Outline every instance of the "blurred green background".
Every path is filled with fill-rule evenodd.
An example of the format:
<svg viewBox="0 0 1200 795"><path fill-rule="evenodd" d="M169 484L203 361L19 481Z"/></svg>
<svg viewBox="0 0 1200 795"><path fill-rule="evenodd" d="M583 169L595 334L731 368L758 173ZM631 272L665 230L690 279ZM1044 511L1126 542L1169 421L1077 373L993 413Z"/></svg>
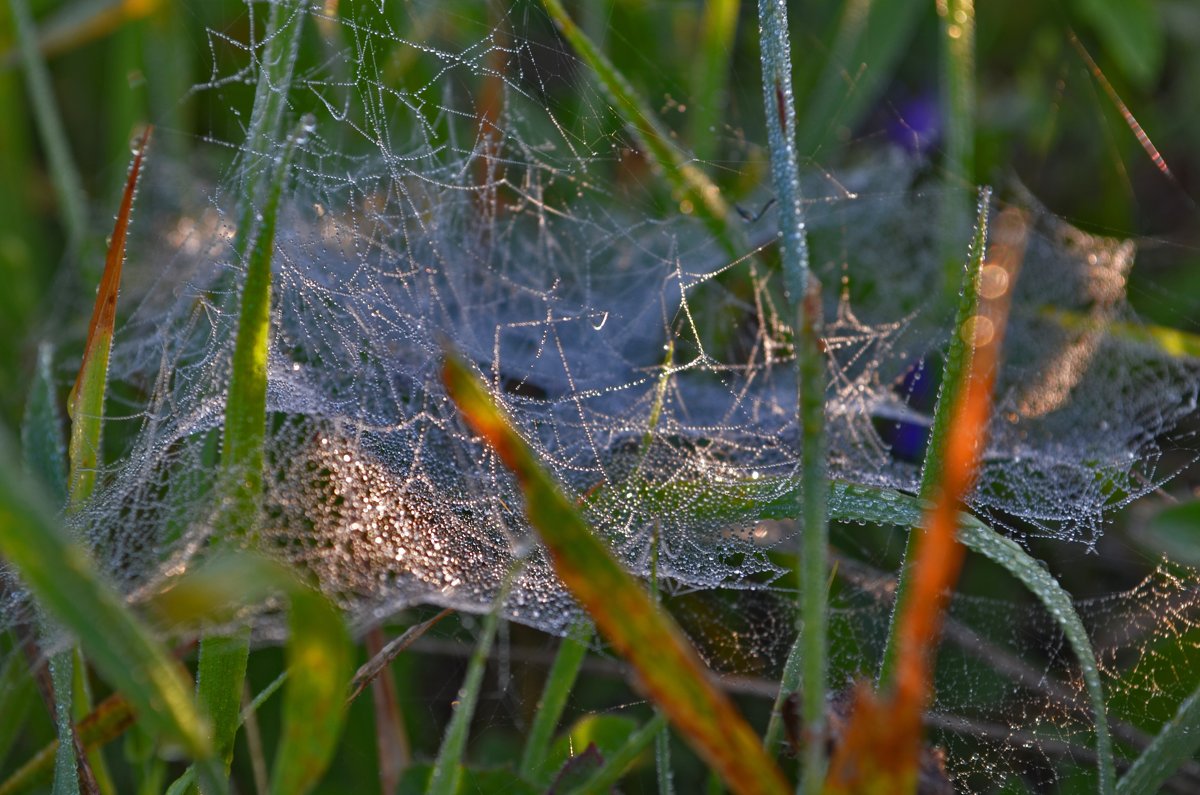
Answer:
<svg viewBox="0 0 1200 795"><path fill-rule="evenodd" d="M193 91L246 61L235 44L260 34L266 13L249 14L242 0L28 0L77 177L84 224L73 232L69 198L55 179L18 56L14 6L7 0L0 5L0 380L0 417L16 428L39 341L48 338L61 346L60 363L69 370L82 342L108 233L130 157L130 138L147 121L159 128L148 170L170 168L180 205L201 206L237 152L210 141L240 142L254 90L252 81ZM1008 0L977 5L976 158L973 174L954 175L966 183L1021 181L1054 212L1084 229L1138 239L1141 251L1130 287L1130 300L1148 321L1200 334L1200 63L1200 3L1193 0ZM568 8L735 203L750 196L766 179L755 5L694 0L578 0ZM940 46L934 0L820 1L791 3L792 39L803 152L815 167L834 168L864 149L917 146L938 163ZM389 0L384 11L397 36L455 51L467 49L496 29L525 40L546 81L541 97L565 117L595 116L596 90L535 1ZM432 756L466 662L435 654L405 656L395 669L417 753ZM518 727L536 702L538 668L530 668L481 707L472 760L504 762L518 751ZM340 757L323 792L371 791L377 766L369 702L356 702ZM322 75L329 47L343 47L337 28L308 23L296 73ZM597 678L575 696L574 716L635 699L620 679ZM384 66L386 79L403 88L427 84L437 63L398 51ZM637 156L609 163L611 181L648 182ZM257 690L280 668L276 650L255 655L250 676ZM378 13L376 2L326 0L325 9L348 17ZM1126 113L1138 121L1170 169L1166 175L1131 128ZM1124 105L1113 101L1072 38L1076 37ZM514 626L513 638L552 650L548 639ZM710 28L724 5L733 23ZM747 702L753 717L760 720L766 703ZM264 713L264 733L271 737L275 712ZM156 208L139 205L132 222L152 213ZM315 100L298 96L295 115ZM616 116L602 121L621 136Z"/></svg>

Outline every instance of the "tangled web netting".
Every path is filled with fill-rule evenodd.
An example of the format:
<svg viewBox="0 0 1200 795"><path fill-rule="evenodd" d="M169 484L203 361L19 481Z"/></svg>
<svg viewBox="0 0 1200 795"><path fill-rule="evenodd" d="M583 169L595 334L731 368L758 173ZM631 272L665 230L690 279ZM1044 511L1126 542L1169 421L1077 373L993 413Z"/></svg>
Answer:
<svg viewBox="0 0 1200 795"><path fill-rule="evenodd" d="M513 620L561 634L579 615L528 527L514 480L463 423L440 383L444 344L471 361L569 495L615 494L588 517L630 570L647 576L657 547L657 577L675 594L714 589L741 591L744 634L709 640L726 658L770 658L757 669L772 672L793 631L788 613L769 608L749 622L761 594L787 592L786 570L771 552L791 548L791 531L721 508L749 482L763 499L786 497L798 466L791 331L770 256L775 214L744 222L747 249L734 258L688 214L662 213L652 171L624 168L634 146L581 66L523 2L466 49L409 40L411 29L369 4L346 18L312 17L341 41L318 71L298 75L287 99L291 110L315 109L316 127L301 146L284 198L275 246L264 545L314 575L360 627L414 604L435 604L486 612L517 556L528 559L502 612ZM1076 230L1024 198L1032 219L982 475L970 507L1018 540L1040 535L1093 547L1112 513L1166 481L1191 439L1175 430L1197 408L1197 364L1107 332L1116 324L1137 324L1124 296L1135 245ZM188 563L208 541L217 511L213 488L242 276L233 245L246 175L271 167L279 151L241 151L219 188L172 217L154 216L154 174L143 196L112 362L109 434L125 434L128 453L106 467L96 499L73 520L121 586L131 593ZM833 173L816 169L804 186L816 274L825 286L828 422L835 517L860 522L886 516L886 498L864 506L861 485L915 494L921 459L901 442L928 427L930 382L951 332L951 313L933 297L942 283L936 209L948 196L924 164L903 153L880 151ZM937 709L962 715L986 700L997 744L1016 747L1041 731L1033 752L1088 731L1088 716L1062 640L1044 626L1035 657L1076 701L1046 708L1038 683L1000 683L981 661L959 661ZM841 606L837 626L858 639L834 666L842 677L868 669L887 611L866 589ZM213 79L195 90L221 103L226 88L256 80L263 47L213 32ZM1162 571L1143 587L1172 583L1170 620L1190 631L1196 616L1195 578ZM1013 761L975 746L952 754L951 770L964 779ZM1028 649L1027 621L1013 613L960 600L959 611L1011 624L1012 646ZM677 485L671 505L640 505L637 483ZM1110 642L1113 656L1158 642L1160 627ZM1107 618L1154 602L1126 594L1094 608ZM546 85L571 75L571 113L560 112ZM397 63L432 75L417 88L398 88ZM1150 694L1163 687L1161 665L1144 681ZM251 5L252 30L261 29L262 9ZM994 687L1012 689L994 700L979 694Z"/></svg>

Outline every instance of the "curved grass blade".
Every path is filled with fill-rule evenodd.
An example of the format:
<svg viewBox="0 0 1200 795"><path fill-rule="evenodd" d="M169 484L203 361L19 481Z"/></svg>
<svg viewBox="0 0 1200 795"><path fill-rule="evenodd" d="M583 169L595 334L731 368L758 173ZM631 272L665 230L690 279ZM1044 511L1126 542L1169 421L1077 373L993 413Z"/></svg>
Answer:
<svg viewBox="0 0 1200 795"><path fill-rule="evenodd" d="M1179 767L1193 758L1200 746L1200 688L1181 703L1174 716L1162 726L1153 741L1134 762L1117 784L1116 795L1148 795L1159 792L1161 787Z"/></svg>
<svg viewBox="0 0 1200 795"><path fill-rule="evenodd" d="M1078 661L1095 721L1098 768L1114 772L1112 747L1108 728L1107 713L1098 665L1087 631L1067 591L1042 564L1013 542L968 513L958 514L958 540L970 550L999 564L1035 596L1061 629ZM640 506L639 518L665 513L698 523L704 523L796 518L798 489L792 479L768 477L725 484L714 497L712 485L694 481L678 481L663 483L622 484L622 491L633 490L632 500ZM915 496L880 487L834 480L830 493L830 516L833 520L910 527L919 524L924 502ZM584 508L599 515L612 511L626 510L630 499L608 489L591 495Z"/></svg>
<svg viewBox="0 0 1200 795"><path fill-rule="evenodd" d="M0 553L13 564L42 607L76 636L105 679L127 695L144 721L166 739L180 744L192 758L205 759L211 747L207 726L196 709L184 670L126 607L122 599L101 580L85 550L72 543L55 519L41 488L14 462L7 434L0 429Z"/></svg>
<svg viewBox="0 0 1200 795"><path fill-rule="evenodd" d="M731 224L729 209L717 186L673 143L671 133L653 111L639 96L627 79L595 45L569 15L559 0L542 0L544 6L561 33L595 73L619 117L665 177L681 202L686 202L733 257L743 254L738 243L739 231Z"/></svg>
<svg viewBox="0 0 1200 795"><path fill-rule="evenodd" d="M152 127L147 127L143 133L128 176L107 252L105 265L89 326L83 358L77 378L68 398L67 407L71 422L69 450L68 503L70 509L76 509L91 497L94 488L100 448L108 368L128 228L137 184Z"/></svg>
<svg viewBox="0 0 1200 795"><path fill-rule="evenodd" d="M584 782L569 791L569 795L588 795L611 792L634 761L660 736L667 725L666 717L661 711L631 735L621 748L613 754Z"/></svg>
<svg viewBox="0 0 1200 795"><path fill-rule="evenodd" d="M547 677L533 722L527 737L519 769L520 776L525 780L543 784L548 783L544 768L554 731L563 713L569 696L588 650L588 645L593 633L590 624L580 623L562 640Z"/></svg>
<svg viewBox="0 0 1200 795"><path fill-rule="evenodd" d="M467 422L514 472L524 494L527 516L548 549L559 577L592 617L600 631L635 668L647 693L655 700L701 757L719 772L729 786L738 793L782 793L789 790L780 772L725 694L713 688L698 657L675 622L657 608L651 598L621 566L589 528L577 508L562 493L476 377L458 359L447 354L442 378Z"/></svg>

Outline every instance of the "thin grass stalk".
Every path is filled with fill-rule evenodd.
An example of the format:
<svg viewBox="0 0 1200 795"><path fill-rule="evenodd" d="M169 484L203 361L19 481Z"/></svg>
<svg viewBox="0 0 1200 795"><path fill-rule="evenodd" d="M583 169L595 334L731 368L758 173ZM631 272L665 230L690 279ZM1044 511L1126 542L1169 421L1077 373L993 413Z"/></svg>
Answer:
<svg viewBox="0 0 1200 795"><path fill-rule="evenodd" d="M796 638L785 661L777 694L774 700L763 743L768 753L776 753L783 736L783 713L784 703L790 694L800 689L803 666L804 638L801 632Z"/></svg>
<svg viewBox="0 0 1200 795"><path fill-rule="evenodd" d="M580 622L562 639L547 677L525 745L518 770L521 777L528 781L542 782L545 778L543 770L555 729L565 709L567 701L587 653L593 630L591 622Z"/></svg>
<svg viewBox="0 0 1200 795"><path fill-rule="evenodd" d="M827 652L828 485L824 424L825 366L819 334L822 314L819 285L809 272L808 250L795 141L796 127L786 0L759 0L764 105L771 156L772 180L779 206L780 255L782 262L785 288L795 312L795 345L801 460L799 508L801 543L801 597L800 622L804 648L802 656L802 713L804 729L803 791L818 793L824 779L825 759Z"/></svg>
<svg viewBox="0 0 1200 795"><path fill-rule="evenodd" d="M445 733L429 779L426 795L452 795L457 791L471 723L482 686L488 660L499 622L499 615L517 573L518 565L507 577L493 606L485 618L483 629L470 659L462 687L458 691L452 716Z"/></svg>
<svg viewBox="0 0 1200 795"><path fill-rule="evenodd" d="M953 296L960 283L957 234L964 228L969 211L962 193L963 185L975 185L975 14L975 0L935 0L940 25L942 92L945 150L943 166L946 186L941 207L942 253L945 271L944 295Z"/></svg>
<svg viewBox="0 0 1200 795"><path fill-rule="evenodd" d="M629 767L663 732L667 725L666 717L659 713L630 735L624 744L618 749L585 781L576 787L568 791L568 795L592 795L611 792Z"/></svg>
<svg viewBox="0 0 1200 795"><path fill-rule="evenodd" d="M717 152L718 130L725 109L730 68L737 31L738 0L707 0L699 23L697 57L692 69L691 98L687 140L696 159L702 161L711 160Z"/></svg>
<svg viewBox="0 0 1200 795"><path fill-rule="evenodd" d="M59 210L67 236L69 253L79 253L86 236L87 226L86 198L57 106L47 69L38 47L35 25L26 0L9 0L21 62L39 134L46 154L51 177L59 202Z"/></svg>
<svg viewBox="0 0 1200 795"><path fill-rule="evenodd" d="M975 356L975 348L969 327L979 308L980 277L986 252L991 193L989 189L982 189L979 194L975 230L962 279L961 294L943 369L940 391L936 403L919 486L919 495L922 500L931 500L940 486L945 468L944 451L956 409L966 391ZM878 675L880 688L890 685L894 676L898 649L899 616L905 608L915 586L911 563L914 559L921 534L915 529L910 529L898 580L895 605Z"/></svg>

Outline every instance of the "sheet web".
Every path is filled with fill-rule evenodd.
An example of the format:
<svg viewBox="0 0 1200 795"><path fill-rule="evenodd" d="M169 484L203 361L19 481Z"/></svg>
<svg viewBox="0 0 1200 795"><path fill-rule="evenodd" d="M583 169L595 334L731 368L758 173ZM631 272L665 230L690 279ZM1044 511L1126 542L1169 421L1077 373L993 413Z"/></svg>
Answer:
<svg viewBox="0 0 1200 795"><path fill-rule="evenodd" d="M420 603L485 613L518 557L525 563L503 613L514 621L561 634L578 616L526 523L514 481L461 421L439 381L443 345L469 359L571 496L612 495L588 516L630 570L647 577L652 567L714 665L774 677L793 636L786 555L795 540L790 523L760 523L752 508L727 509L748 482L766 499L785 496L798 466L791 333L772 260L773 212L744 222L745 248L733 257L694 217L674 211L651 168L629 164L634 145L587 73L532 5L518 3L467 47L421 38L407 15L366 4L335 20L315 9L306 24L334 34L321 67L298 75L286 99L291 122L307 109L316 117L288 182L275 249L269 386L268 483L261 536L268 549L312 573L361 628ZM1197 407L1197 365L1108 333L1115 323L1136 324L1123 290L1136 253L1132 242L1085 235L1013 191L1032 219L984 470L971 507L1019 541L1041 536L1093 551L1114 512L1167 481L1195 445L1178 427ZM206 547L217 507L212 488L244 264L232 253L244 175L279 156L213 138L237 157L218 189L178 202L195 208L157 218L143 196L112 362L109 435L125 439L126 452L106 468L96 500L73 520L122 587L135 596L187 564ZM896 150L853 155L835 172L816 168L805 186L816 273L825 286L829 424L835 512L852 523L886 515L886 505L856 510L852 483L916 492L920 451L952 315L933 297L942 278L934 218L947 193L922 162ZM950 769L962 786L983 789L1036 768L1053 781L1066 758L1083 764L1090 742L1088 715L1072 657L1047 618L1017 605L959 600L957 613L1043 677L1022 680L962 651L946 653L936 709L945 720ZM1163 647L1195 634L1196 578L1162 568L1136 589L1086 606L1123 720L1151 724L1191 686ZM867 673L879 650L889 606L863 582L845 585L837 615L836 677ZM212 32L213 79L194 89L217 103L258 76L263 43ZM648 506L638 486L649 482L676 496ZM710 619L724 610L738 631L718 632ZM251 29L261 34L265 6L250 5ZM416 86L397 77L401 69L430 76ZM747 206L767 203L765 188L747 198Z"/></svg>

